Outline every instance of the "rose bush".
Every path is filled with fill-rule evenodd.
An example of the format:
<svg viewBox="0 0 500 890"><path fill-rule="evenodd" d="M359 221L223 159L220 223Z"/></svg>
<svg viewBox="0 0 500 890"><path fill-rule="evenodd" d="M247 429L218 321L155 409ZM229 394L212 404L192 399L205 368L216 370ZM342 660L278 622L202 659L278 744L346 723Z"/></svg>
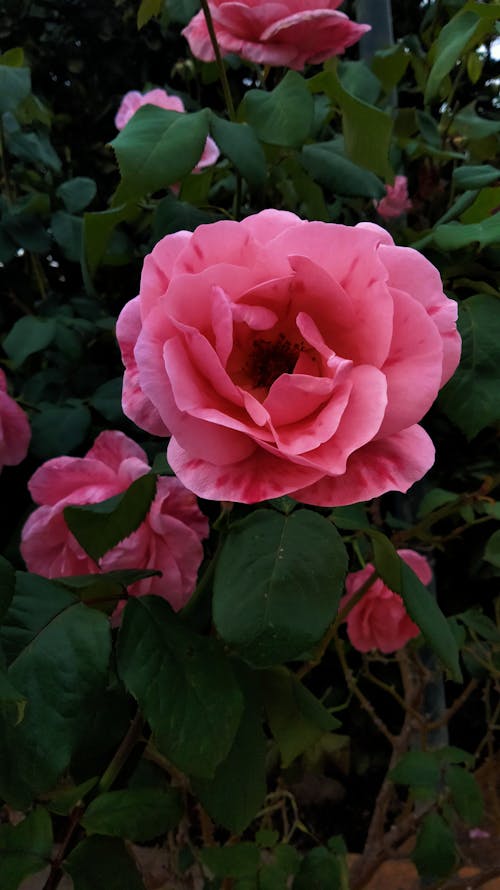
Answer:
<svg viewBox="0 0 500 890"><path fill-rule="evenodd" d="M22 409L8 393L5 373L0 368L0 473L4 465L17 465L26 457L31 436L30 426L26 415Z"/></svg>
<svg viewBox="0 0 500 890"><path fill-rule="evenodd" d="M377 579L370 587L359 602L352 608L347 617L347 633L351 643L360 653L376 649L386 654L394 652L402 648L407 642L420 634L420 630L407 614L402 598L387 587L381 579ZM421 554L409 549L400 549L399 555L410 567L424 584L429 584L432 577L432 571L428 562ZM342 598L340 606L341 611L373 573L374 566L368 563L362 570L348 574L346 580L346 595Z"/></svg>
<svg viewBox="0 0 500 890"><path fill-rule="evenodd" d="M100 434L85 457L59 457L45 462L30 479L29 488L34 501L40 505L27 520L22 532L21 552L29 570L50 578L96 572L96 565L77 542L65 523L63 513L65 506L97 503L125 491L135 479L150 471L144 451L120 431L108 431ZM144 579L130 586L129 593L133 595L158 594L168 600L174 609L182 607L194 589L198 569L203 556L202 540L208 533L208 521L199 509L193 494L185 489L174 477L160 477L158 481L156 495L146 518L136 531L107 553L99 562L99 567L105 571L131 568L158 569L163 576Z"/></svg>
<svg viewBox="0 0 500 890"><path fill-rule="evenodd" d="M386 195L379 201L375 203L378 214L385 219L391 219L400 217L403 214L412 209L413 204L408 195L408 181L406 176L400 175L395 177L394 185L386 184Z"/></svg>
<svg viewBox="0 0 500 890"><path fill-rule="evenodd" d="M354 227L303 221L292 213L268 210L237 222L225 221L164 237L145 260L139 295L123 309L116 329L126 367L123 404L127 415L147 429L172 433L167 458L184 485L202 497L251 503L286 494L313 505L341 505L371 498L389 490L406 491L434 462L434 447L419 422L457 366L461 341L456 329L456 304L444 295L438 271L413 249L395 246L387 231L370 223Z"/></svg>
<svg viewBox="0 0 500 890"><path fill-rule="evenodd" d="M117 113L115 117L115 124L118 130L122 130L140 107L150 105L181 113L185 112L184 102L178 96L170 95L163 89L155 88L143 94L137 91L130 91L123 96ZM218 147L211 137L207 137L203 153L193 172L197 173L206 167L215 164L220 154Z"/></svg>
<svg viewBox="0 0 500 890"><path fill-rule="evenodd" d="M371 26L353 23L347 16L337 10L343 0L291 0L287 2L263 3L253 0L235 3L230 0L211 0L209 5L218 42L224 54L234 53L249 61L267 65L284 66L300 71L307 63L319 63L342 52L357 41ZM194 56L204 61L213 61L215 57L203 12L199 11L183 31Z"/></svg>

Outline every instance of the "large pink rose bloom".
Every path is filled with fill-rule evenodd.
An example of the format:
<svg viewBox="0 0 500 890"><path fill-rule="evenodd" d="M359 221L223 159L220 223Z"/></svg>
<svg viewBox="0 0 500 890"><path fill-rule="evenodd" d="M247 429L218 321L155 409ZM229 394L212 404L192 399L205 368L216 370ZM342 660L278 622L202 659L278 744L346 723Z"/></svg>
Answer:
<svg viewBox="0 0 500 890"><path fill-rule="evenodd" d="M7 384L4 372L0 368L0 472L4 465L18 465L26 456L31 436L30 426L26 414L7 392Z"/></svg>
<svg viewBox="0 0 500 890"><path fill-rule="evenodd" d="M413 204L408 195L408 184L407 177L402 175L395 176L394 185L386 184L386 196L377 202L374 202L378 213L383 219L391 219L400 217L403 214L412 209Z"/></svg>
<svg viewBox="0 0 500 890"><path fill-rule="evenodd" d="M140 107L147 105L153 105L164 109L181 113L185 113L185 107L183 101L175 95L170 95L163 89L156 88L143 94L137 91L130 91L123 96L117 113L115 117L115 124L118 130L122 130ZM193 172L197 173L206 167L215 164L220 154L218 147L211 137L207 137L203 153Z"/></svg>
<svg viewBox="0 0 500 890"><path fill-rule="evenodd" d="M320 63L333 56L343 53L346 48L357 42L371 26L352 22L345 14L337 11L343 0L278 0L274 2L261 2L257 0L210 0L209 5L218 42L223 54L234 53L249 61L272 66L284 66L301 71L307 63ZM188 41L194 56L208 62L215 58L204 16L200 10L182 32Z"/></svg>
<svg viewBox="0 0 500 890"><path fill-rule="evenodd" d="M100 434L85 458L59 457L45 462L30 479L29 489L35 503L40 505L27 520L22 532L21 552L29 570L50 578L96 572L98 567L79 545L65 523L63 511L66 506L96 503L125 491L133 481L150 471L144 451L120 431L108 431ZM208 533L208 523L198 507L195 497L174 477L160 477L158 481L156 495L146 518L136 531L107 553L99 562L99 568L104 571L133 568L159 570L164 574L137 582L128 589L131 595L157 594L164 597L177 610L183 606L193 591L203 554L201 541Z"/></svg>
<svg viewBox="0 0 500 890"><path fill-rule="evenodd" d="M347 616L347 634L354 648L361 652L366 652L375 649L387 654L401 649L407 642L420 634L420 630L407 614L402 598L387 587L381 579L377 579ZM423 556L412 550L403 549L398 551L399 555L410 567L424 584L429 584L433 575L429 563ZM362 570L348 574L346 580L346 594L342 599L340 605L341 610L345 607L374 571L373 564L367 564Z"/></svg>
<svg viewBox="0 0 500 890"><path fill-rule="evenodd" d="M124 406L131 419L171 431L168 460L183 484L204 498L252 503L287 494L306 503L328 506L355 503L391 490L406 491L434 462L434 448L427 434L418 424L459 362L460 340L456 330L457 305L444 295L438 271L416 250L395 246L387 231L371 223L352 227L301 220L289 212L268 210L240 222L222 221L166 236L145 259L139 296L124 307L117 328L126 367Z"/></svg>

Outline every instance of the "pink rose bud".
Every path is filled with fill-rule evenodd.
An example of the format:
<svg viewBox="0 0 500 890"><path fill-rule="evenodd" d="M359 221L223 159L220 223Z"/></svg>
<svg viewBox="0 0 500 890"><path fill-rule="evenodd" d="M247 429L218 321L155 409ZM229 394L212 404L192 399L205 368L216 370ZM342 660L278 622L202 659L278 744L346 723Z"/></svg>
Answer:
<svg viewBox="0 0 500 890"><path fill-rule="evenodd" d="M284 66L297 70L302 70L307 63L318 64L333 56L343 53L345 49L358 41L364 33L370 30L370 26L353 22L344 14L336 10L343 0L289 0L285 3L260 3L253 0L245 0L235 3L230 0L210 0L209 5L218 42L223 54L233 53L248 61L273 66ZM199 11L183 31L194 57L209 62L215 58L203 11Z"/></svg>
<svg viewBox="0 0 500 890"><path fill-rule="evenodd" d="M402 598L387 587L381 579L377 579L347 616L347 633L352 646L362 653L375 649L387 654L399 650L411 639L420 635L420 630L407 614ZM429 584L433 573L427 560L415 551L402 549L398 551L399 555L410 567L424 584ZM362 570L348 574L346 581L346 594L341 600L340 611L345 607L374 571L373 564L367 564Z"/></svg>
<svg viewBox="0 0 500 890"><path fill-rule="evenodd" d="M354 227L305 221L286 211L267 210L238 222L224 220L164 237L145 259L139 295L124 307L116 328L126 369L123 394L123 410L134 422L162 435L171 432L167 460L186 487L207 499L252 503L288 494L301 502L324 506L351 504L393 490L404 492L432 466L435 451L427 433L418 424L458 365L461 341L456 329L457 304L444 295L438 270L415 249L396 246L387 230L367 222Z"/></svg>
<svg viewBox="0 0 500 890"><path fill-rule="evenodd" d="M29 517L22 531L21 551L29 571L52 578L98 572L96 565L80 546L66 525L63 514L65 506L97 503L123 492L139 477L149 472L146 454L138 445L119 431L108 431L100 434L85 457L58 457L44 463L30 479L29 489L35 503L40 505ZM208 521L198 508L195 496L173 477L159 477L156 494L147 516L138 529L105 554L99 562L99 568L104 571L124 569L155 569L162 572L162 577L156 576L139 581L130 586L129 593L138 596L151 593L163 596L177 610L185 604L194 589L199 566L203 557L202 539L208 535Z"/></svg>
<svg viewBox="0 0 500 890"><path fill-rule="evenodd" d="M0 472L5 465L18 465L26 456L31 436L31 429L26 414L16 402L7 392L7 381L4 373L0 368Z"/></svg>
<svg viewBox="0 0 500 890"><path fill-rule="evenodd" d="M399 217L411 209L413 205L408 195L408 182L405 176L399 175L395 177L394 185L386 184L386 196L378 202L374 202L379 215L385 219L390 219Z"/></svg>
<svg viewBox="0 0 500 890"><path fill-rule="evenodd" d="M185 113L185 107L182 99L174 95L169 95L165 90L157 88L142 94L137 91L130 91L124 95L115 118L115 124L118 130L122 130L140 107L147 105L153 105L164 109L181 113ZM206 141L203 153L192 173L199 173L204 168L215 164L220 154L218 147L212 138L208 137Z"/></svg>

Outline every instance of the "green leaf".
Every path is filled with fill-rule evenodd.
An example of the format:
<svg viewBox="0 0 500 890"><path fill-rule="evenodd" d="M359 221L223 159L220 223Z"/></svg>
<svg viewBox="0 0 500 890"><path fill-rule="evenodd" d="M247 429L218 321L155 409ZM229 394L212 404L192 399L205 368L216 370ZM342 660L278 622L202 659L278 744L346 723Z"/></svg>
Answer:
<svg viewBox="0 0 500 890"><path fill-rule="evenodd" d="M134 862L121 839L93 836L83 841L75 848L64 862L64 869L72 878L74 890L144 890L144 885Z"/></svg>
<svg viewBox="0 0 500 890"><path fill-rule="evenodd" d="M44 809L37 807L22 821L15 826L7 824L0 826L0 885L3 890L17 890L24 879L44 869L49 864L52 845L52 827L50 817Z"/></svg>
<svg viewBox="0 0 500 890"><path fill-rule="evenodd" d="M309 88L314 92L323 91L341 108L343 130L346 154L353 163L370 170L387 181L392 179L392 171L389 161L389 150L391 143L393 122L390 115L350 94L342 85L335 70L333 62L328 69L308 81Z"/></svg>
<svg viewBox="0 0 500 890"><path fill-rule="evenodd" d="M458 328L462 337L462 355L459 367L440 395L439 404L447 416L471 439L485 427L500 419L500 409L498 397L500 358L500 300L487 295L480 294L471 297L463 302L459 308Z"/></svg>
<svg viewBox="0 0 500 890"><path fill-rule="evenodd" d="M221 152L227 156L250 185L257 188L266 182L266 159L261 145L252 127L247 124L230 122L223 119L211 113L210 120L210 127L211 133Z"/></svg>
<svg viewBox="0 0 500 890"><path fill-rule="evenodd" d="M43 169L47 168L55 173L59 173L61 169L61 162L50 141L47 133L42 131L34 132L26 132L21 129L18 122L10 112L5 112L3 120L6 144L8 149L15 157L33 164Z"/></svg>
<svg viewBox="0 0 500 890"><path fill-rule="evenodd" d="M21 366L28 357L45 349L54 339L56 332L56 323L54 319L37 318L36 316L24 316L16 322L3 342L3 347L15 367Z"/></svg>
<svg viewBox="0 0 500 890"><path fill-rule="evenodd" d="M356 61L348 61L340 60L337 68L340 80L345 90L355 97L371 105L375 105L379 97L381 90L381 82L364 60Z"/></svg>
<svg viewBox="0 0 500 890"><path fill-rule="evenodd" d="M0 625L2 624L4 616L8 609L15 592L15 572L12 566L4 557L0 555Z"/></svg>
<svg viewBox="0 0 500 890"><path fill-rule="evenodd" d="M68 213L76 213L82 210L90 204L96 194L97 189L95 181L87 177L76 177L62 183L56 190L56 194L63 202Z"/></svg>
<svg viewBox="0 0 500 890"><path fill-rule="evenodd" d="M69 260L75 262L79 262L81 258L83 223L81 217L73 215L64 211L58 210L51 216L51 229L55 240L62 250L65 257Z"/></svg>
<svg viewBox="0 0 500 890"><path fill-rule="evenodd" d="M387 49L378 50L375 54L372 60L371 65L373 71L381 83L386 93L390 93L399 82L403 76L408 66L411 56L407 48L401 44L397 44Z"/></svg>
<svg viewBox="0 0 500 890"><path fill-rule="evenodd" d="M259 866L260 854L258 848L254 843L242 842L229 846L207 848L201 851L201 859L203 863L212 873L215 877L240 878L251 877L255 875Z"/></svg>
<svg viewBox="0 0 500 890"><path fill-rule="evenodd" d="M476 826L480 824L482 820L484 812L483 798L479 787L473 775L462 767L455 765L450 765L446 770L445 777L447 785L451 793L451 801L460 818L469 825Z"/></svg>
<svg viewBox="0 0 500 890"><path fill-rule="evenodd" d="M500 213L497 213L478 223L463 224L455 222L444 225L438 225L433 232L433 240L438 247L444 250L454 250L461 249L477 242L481 247L500 242Z"/></svg>
<svg viewBox="0 0 500 890"><path fill-rule="evenodd" d="M391 590L400 593L402 586L402 577L401 573L402 561L393 545L386 535L371 528L366 530L372 540L375 567L384 581Z"/></svg>
<svg viewBox="0 0 500 890"><path fill-rule="evenodd" d="M76 786L72 786L63 788L58 788L54 791L46 795L47 801L46 805L49 811L62 816L68 816L74 808L82 802L85 797L99 782L99 777L92 777L92 778Z"/></svg>
<svg viewBox="0 0 500 890"><path fill-rule="evenodd" d="M103 258L112 235L116 227L122 222L131 220L140 212L134 205L125 203L105 211L85 213L83 219L83 248L85 261L89 274L93 275Z"/></svg>
<svg viewBox="0 0 500 890"><path fill-rule="evenodd" d="M475 166L464 166L456 168L453 173L453 180L459 188L468 189L479 189L489 185L500 180L500 170L489 164Z"/></svg>
<svg viewBox="0 0 500 890"><path fill-rule="evenodd" d="M137 27L140 31L150 19L159 15L161 11L163 3L163 0L141 0L141 2L137 14Z"/></svg>
<svg viewBox="0 0 500 890"><path fill-rule="evenodd" d="M367 529L370 527L366 512L366 506L362 503L352 505L334 508L331 513L329 518L333 521L338 528L345 530L352 530Z"/></svg>
<svg viewBox="0 0 500 890"><path fill-rule="evenodd" d="M44 460L62 454L70 453L82 443L88 432L91 422L91 414L87 407L75 398L60 406L40 405L40 413L33 415L31 419L32 434L31 449L36 456Z"/></svg>
<svg viewBox="0 0 500 890"><path fill-rule="evenodd" d="M325 732L329 732L339 727L340 723L291 672L284 668L276 668L264 672L262 676L265 705L270 728L281 752L283 768L287 768L298 756L311 747Z"/></svg>
<svg viewBox="0 0 500 890"><path fill-rule="evenodd" d="M240 834L255 817L264 800L267 788L266 779L266 763L267 741L262 728L262 710L259 692L256 686L256 677L242 664L235 663L234 667L245 697L245 707L231 748L227 756L217 767L212 779L198 780L193 783L195 793L212 819L235 834Z"/></svg>
<svg viewBox="0 0 500 890"><path fill-rule="evenodd" d="M18 573L16 591L2 629L4 650L9 661L8 678L27 701L23 721L14 726L0 716L0 796L18 808L25 808L34 796L51 788L68 765L86 730L89 717L106 689L110 651L110 632L108 620L97 611L87 608L72 594L46 579L26 573Z"/></svg>
<svg viewBox="0 0 500 890"><path fill-rule="evenodd" d="M335 195L358 196L373 198L381 198L385 193L385 188L380 179L368 170L356 165L343 156L339 147L338 139L327 142L304 146L301 155L301 161L309 174L322 185L332 191Z"/></svg>
<svg viewBox="0 0 500 890"><path fill-rule="evenodd" d="M479 609L474 608L454 617L461 619L459 620L471 631L479 636L483 639L493 642L500 642L500 631L490 618L489 618ZM496 532L498 539L499 551L500 549L500 532ZM500 559L498 565L500 566Z"/></svg>
<svg viewBox="0 0 500 890"><path fill-rule="evenodd" d="M470 40L474 35L480 20L474 12L461 12L449 21L439 33L438 37L431 49L434 59L432 67L427 78L424 95L424 99L427 104L438 93L443 80L452 69Z"/></svg>
<svg viewBox="0 0 500 890"><path fill-rule="evenodd" d="M98 503L81 506L69 506L64 509L64 518L68 527L85 551L97 562L102 556L135 531L147 516L156 492L157 478L153 473L147 473L134 481L125 492Z"/></svg>
<svg viewBox="0 0 500 890"><path fill-rule="evenodd" d="M178 768L196 777L211 778L216 768L229 754L242 716L243 701L229 662L215 640L201 637L189 630L173 612L165 600L158 597L147 596L129 600L125 610L118 642L118 667L125 686L137 700L154 733L158 747Z"/></svg>
<svg viewBox="0 0 500 890"><path fill-rule="evenodd" d="M346 551L338 533L332 524L318 514L308 510L297 510L287 516L272 510L260 509L233 525L225 542L217 564L214 582L213 618L221 637L251 664L263 667L300 657L303 652L316 644L334 618L338 607L347 565Z"/></svg>
<svg viewBox="0 0 500 890"><path fill-rule="evenodd" d="M294 890L348 890L345 881L345 875L342 860L325 847L317 847L307 853L303 859L292 886Z"/></svg>
<svg viewBox="0 0 500 890"><path fill-rule="evenodd" d="M486 544L483 559L496 567L500 568L500 529L492 534Z"/></svg>
<svg viewBox="0 0 500 890"><path fill-rule="evenodd" d="M424 819L418 831L416 845L411 857L421 877L434 880L445 877L453 870L456 860L456 850L453 832L438 812L430 812Z"/></svg>
<svg viewBox="0 0 500 890"><path fill-rule="evenodd" d="M413 788L426 787L437 793L439 789L440 781L440 770L438 761L434 752L415 751L410 751L403 755L395 767L391 771L389 775L392 781L397 784L407 785Z"/></svg>
<svg viewBox="0 0 500 890"><path fill-rule="evenodd" d="M238 116L252 126L260 140L269 144L287 147L300 147L310 135L314 113L314 104L304 79L296 71L288 71L284 78L273 91L250 90L246 93L238 110Z"/></svg>
<svg viewBox="0 0 500 890"><path fill-rule="evenodd" d="M89 400L89 404L98 411L107 420L113 423L119 421L123 418L123 414L121 406L121 398L123 381L123 377L117 377L106 381L98 387L93 395Z"/></svg>
<svg viewBox="0 0 500 890"><path fill-rule="evenodd" d="M420 629L427 643L431 647L455 680L461 681L458 646L447 621L436 601L427 588L408 565L402 559L401 563L402 583L401 594L407 611L410 617Z"/></svg>
<svg viewBox="0 0 500 890"><path fill-rule="evenodd" d="M150 841L176 827L182 815L182 807L179 792L175 789L146 788L148 789L131 789L108 792L100 795L91 802L80 822L89 834L109 835L139 842Z"/></svg>
<svg viewBox="0 0 500 890"><path fill-rule="evenodd" d="M26 698L12 685L6 672L0 666L0 713L3 714L6 720L16 725L22 721L26 705Z"/></svg>
<svg viewBox="0 0 500 890"><path fill-rule="evenodd" d="M30 69L25 67L14 67L8 64L0 64L0 115L7 111L11 111L15 110L22 100L28 96L31 90L31 80ZM3 56L0 61L5 60Z"/></svg>
<svg viewBox="0 0 500 890"><path fill-rule="evenodd" d="M208 110L192 113L181 113L147 105L138 109L126 126L111 143L116 154L122 180L115 195L114 204L120 204L143 196L177 182L194 168L202 155L208 133Z"/></svg>

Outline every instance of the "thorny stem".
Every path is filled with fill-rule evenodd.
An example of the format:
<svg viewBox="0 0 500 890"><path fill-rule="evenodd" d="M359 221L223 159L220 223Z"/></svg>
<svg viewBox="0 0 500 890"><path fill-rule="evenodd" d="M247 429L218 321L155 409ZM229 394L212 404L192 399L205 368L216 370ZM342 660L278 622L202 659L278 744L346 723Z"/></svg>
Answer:
<svg viewBox="0 0 500 890"><path fill-rule="evenodd" d="M335 632L333 637L333 641L348 688L358 700L363 708L369 715L377 728L386 738L391 745L394 746L396 738L387 727L383 720L379 717L370 701L364 695L359 688L351 670L346 661L343 642Z"/></svg>
<svg viewBox="0 0 500 890"><path fill-rule="evenodd" d="M236 115L228 80L219 45L217 39L208 0L201 0L201 4L207 27L214 52L226 104L230 120L236 122Z"/></svg>

